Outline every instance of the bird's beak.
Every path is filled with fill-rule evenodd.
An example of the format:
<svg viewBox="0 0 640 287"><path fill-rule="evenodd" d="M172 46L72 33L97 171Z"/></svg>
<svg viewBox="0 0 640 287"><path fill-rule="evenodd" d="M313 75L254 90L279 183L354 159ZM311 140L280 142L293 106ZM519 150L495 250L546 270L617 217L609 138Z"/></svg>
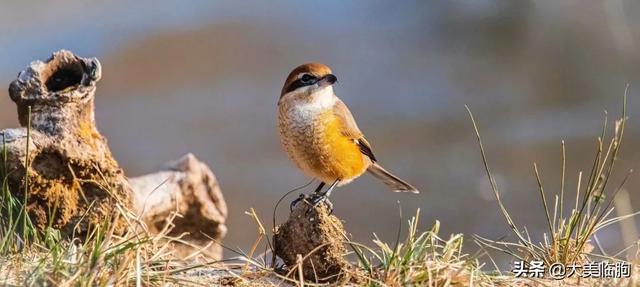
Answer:
<svg viewBox="0 0 640 287"><path fill-rule="evenodd" d="M336 76L332 74L328 74L320 79L317 84L318 84L319 87L324 87L332 85L337 82L337 78Z"/></svg>

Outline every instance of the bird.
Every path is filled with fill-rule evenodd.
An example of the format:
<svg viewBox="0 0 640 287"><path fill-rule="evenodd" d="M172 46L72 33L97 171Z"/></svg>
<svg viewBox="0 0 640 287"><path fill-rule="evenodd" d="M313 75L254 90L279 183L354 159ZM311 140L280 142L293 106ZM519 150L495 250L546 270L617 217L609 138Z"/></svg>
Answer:
<svg viewBox="0 0 640 287"><path fill-rule="evenodd" d="M285 80L278 103L278 129L282 148L298 168L305 174L319 180L321 182L310 197L303 194L291 203L291 210L301 200L309 199L309 203L316 207L324 201L333 212L333 205L328 199L335 187L347 184L367 172L380 180L393 191L419 193L418 189L383 168L374 154L371 146L359 128L352 114L344 102L336 96L333 88L338 79L327 65L312 62L301 65L293 69ZM329 187L323 192L322 190L328 183Z"/></svg>

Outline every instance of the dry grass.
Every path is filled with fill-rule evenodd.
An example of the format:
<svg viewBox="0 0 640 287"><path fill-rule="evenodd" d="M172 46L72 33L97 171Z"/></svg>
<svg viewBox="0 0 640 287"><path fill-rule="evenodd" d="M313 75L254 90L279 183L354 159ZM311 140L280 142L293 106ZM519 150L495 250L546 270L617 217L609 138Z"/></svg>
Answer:
<svg viewBox="0 0 640 287"><path fill-rule="evenodd" d="M606 115L601 135L598 139L593 165L587 177L583 177L583 172L579 170L573 204L567 204L568 200L565 196L566 160L566 152L564 140L561 145L562 155L560 163L562 172L558 192L554 194L553 209L549 209L549 204L537 164L533 163L533 170L541 200L541 211L547 220L548 232L543 233L543 242L534 242L527 228L518 228L501 199L499 191L490 169L478 127L471 111L467 108L475 130L483 161L490 184L500 209L516 240L512 241L501 240L497 241L475 236L477 242L482 246L509 254L516 260L527 262L534 260L542 260L547 267L555 263L561 263L566 266L573 264L582 265L589 262L601 261L614 262L625 262L626 259L621 257L626 249L614 255L606 254L599 246L597 239L597 232L606 227L634 217L640 213L636 212L615 216L613 202L631 174L631 169L619 184L613 188L609 188L609 180L612 176L622 143L627 116L626 111L626 91L625 93L621 117L613 123L613 133L607 142L606 137L608 121ZM640 277L637 273L629 279L593 280L580 280L580 272L577 275L561 282L569 286L577 285L599 285L634 286ZM639 269L634 263L633 270ZM570 210L566 215L564 211L568 209ZM539 281L543 285L546 281Z"/></svg>
<svg viewBox="0 0 640 287"><path fill-rule="evenodd" d="M462 252L463 242L463 234L452 235L447 239L441 238L439 234L440 224L437 220L431 230L424 232L418 231L419 219L419 209L415 216L410 219L408 234L403 242L398 241L392 246L378 239L374 239L375 248L365 248L375 261L360 257L360 264L367 271L369 276L365 277L367 285L378 286L405 286L409 285L428 286L492 286L492 278L480 270L482 266L478 259Z"/></svg>

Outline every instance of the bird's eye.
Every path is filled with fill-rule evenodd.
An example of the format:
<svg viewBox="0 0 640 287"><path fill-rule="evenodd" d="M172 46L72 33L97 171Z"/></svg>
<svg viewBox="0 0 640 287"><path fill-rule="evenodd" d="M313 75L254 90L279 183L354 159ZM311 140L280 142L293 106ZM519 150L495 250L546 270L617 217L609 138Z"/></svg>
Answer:
<svg viewBox="0 0 640 287"><path fill-rule="evenodd" d="M303 75L300 79L302 81L300 82L307 84L312 82L314 78L314 77L308 74Z"/></svg>

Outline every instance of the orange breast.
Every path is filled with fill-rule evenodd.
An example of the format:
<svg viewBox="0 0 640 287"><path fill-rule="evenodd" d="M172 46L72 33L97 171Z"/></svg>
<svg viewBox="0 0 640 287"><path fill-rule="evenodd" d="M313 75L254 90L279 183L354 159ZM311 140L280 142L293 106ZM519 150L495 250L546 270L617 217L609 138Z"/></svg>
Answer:
<svg viewBox="0 0 640 287"><path fill-rule="evenodd" d="M313 155L311 155L309 164L318 176L325 181L329 182L339 178L345 181L348 181L361 175L367 169L367 163L359 148L353 140L343 135L342 131L343 129L342 123L334 116L332 112L327 112L319 116L314 127L314 134L315 140L310 150Z"/></svg>
<svg viewBox="0 0 640 287"><path fill-rule="evenodd" d="M331 183L337 179L341 179L342 184L346 183L365 172L370 163L369 159L361 153L359 148L353 139L346 137L342 132L344 128L343 123L334 114L332 108L321 109L309 108L302 108L285 103L279 105L278 125L282 146L292 160L305 174L319 179L327 183Z"/></svg>

